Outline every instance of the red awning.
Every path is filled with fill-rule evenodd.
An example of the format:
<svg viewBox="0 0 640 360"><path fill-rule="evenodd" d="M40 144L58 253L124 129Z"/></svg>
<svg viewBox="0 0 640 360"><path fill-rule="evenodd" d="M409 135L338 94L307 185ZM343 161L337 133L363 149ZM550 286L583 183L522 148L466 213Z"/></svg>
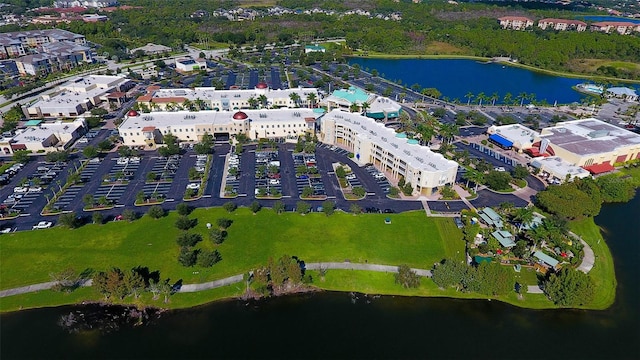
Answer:
<svg viewBox="0 0 640 360"><path fill-rule="evenodd" d="M143 127L142 130L144 132L151 132L155 131L156 128L153 126L146 126L148 127Z"/></svg>
<svg viewBox="0 0 640 360"><path fill-rule="evenodd" d="M615 170L615 168L609 163L604 163L600 164L595 164L590 166L584 167L583 168L591 173L595 175L604 173L609 172Z"/></svg>

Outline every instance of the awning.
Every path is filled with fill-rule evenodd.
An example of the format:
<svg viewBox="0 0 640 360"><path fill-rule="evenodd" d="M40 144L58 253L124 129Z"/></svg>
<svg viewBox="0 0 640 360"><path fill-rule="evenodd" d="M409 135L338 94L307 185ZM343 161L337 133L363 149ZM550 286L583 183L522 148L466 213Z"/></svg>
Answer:
<svg viewBox="0 0 640 360"><path fill-rule="evenodd" d="M501 136L497 134L493 134L489 136L489 140L490 140L504 147L512 147L514 143Z"/></svg>
<svg viewBox="0 0 640 360"><path fill-rule="evenodd" d="M28 126L35 126L39 125L42 121L43 120L29 120L23 125Z"/></svg>
<svg viewBox="0 0 640 360"><path fill-rule="evenodd" d="M594 175L613 171L615 168L609 163L603 163L601 164L597 164L589 166L583 167L586 171L587 170Z"/></svg>

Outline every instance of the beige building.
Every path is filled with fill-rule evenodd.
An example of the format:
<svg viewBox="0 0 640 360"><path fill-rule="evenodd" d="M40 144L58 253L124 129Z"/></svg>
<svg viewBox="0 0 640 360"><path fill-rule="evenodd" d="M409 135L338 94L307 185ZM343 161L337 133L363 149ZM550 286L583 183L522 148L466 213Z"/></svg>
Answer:
<svg viewBox="0 0 640 360"><path fill-rule="evenodd" d="M0 148L3 154L11 154L17 150L29 150L34 153L41 152L47 152L63 150L69 146L86 131L86 127L84 119L77 119L72 122L65 122L59 121L51 122L47 122L17 130L15 136L0 139Z"/></svg>
<svg viewBox="0 0 640 360"><path fill-rule="evenodd" d="M557 19L551 18L546 18L538 21L538 27L544 30L548 29L552 30L563 31L572 30L580 32L586 31L587 27L587 23L577 20Z"/></svg>
<svg viewBox="0 0 640 360"><path fill-rule="evenodd" d="M503 29L524 30L528 28L533 27L534 23L531 19L525 17L513 16L506 16L498 19L500 24Z"/></svg>
<svg viewBox="0 0 640 360"><path fill-rule="evenodd" d="M311 109L301 109L282 109L231 111L217 111L213 110L193 111L180 111L170 112L162 111L147 113L139 113L133 110L129 112L118 129L125 145L133 146L142 145L152 146L162 143L163 136L170 133L177 137L181 142L198 142L205 133L224 139L240 134L244 134L251 139L268 138L279 138L294 141L300 136L308 132L314 132L317 114Z"/></svg>
<svg viewBox="0 0 640 360"><path fill-rule="evenodd" d="M408 139L406 135L402 133L397 134L394 130L368 117L336 109L328 113L321 118L321 133L319 137L322 142L347 149L355 154L354 161L361 165L371 163L379 170L398 180L402 177L414 186L414 193L418 194L429 195L438 188L455 183L458 164L454 161L444 158L441 154L432 152L428 147L422 146L414 139Z"/></svg>
<svg viewBox="0 0 640 360"><path fill-rule="evenodd" d="M630 34L634 32L640 32L640 24L633 23L629 22L599 22L591 24L591 31L598 31L608 33L616 32L622 35L626 35Z"/></svg>

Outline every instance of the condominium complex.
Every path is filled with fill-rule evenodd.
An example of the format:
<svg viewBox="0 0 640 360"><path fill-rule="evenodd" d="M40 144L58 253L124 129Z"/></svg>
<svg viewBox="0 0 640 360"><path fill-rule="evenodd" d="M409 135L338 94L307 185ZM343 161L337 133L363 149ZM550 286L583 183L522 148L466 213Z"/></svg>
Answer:
<svg viewBox="0 0 640 360"><path fill-rule="evenodd" d="M403 178L414 186L415 192L425 195L429 195L442 186L454 184L458 167L455 161L449 160L440 154L432 152L428 147L421 146L417 140L408 138L404 133L398 133L369 117L336 109L323 116L320 120L321 133L319 137L322 142L346 148L355 154L354 161L361 165L371 163L377 168L396 180Z"/></svg>
<svg viewBox="0 0 640 360"><path fill-rule="evenodd" d="M85 45L86 41L85 37L65 30L55 29L48 29L46 30L36 30L4 33L0 33L0 58L4 58L24 56L28 54L33 50L39 51L43 44L58 42L71 42L80 45Z"/></svg>
<svg viewBox="0 0 640 360"><path fill-rule="evenodd" d="M506 16L498 19L500 24L503 29L524 30L533 26L534 22L530 19L525 17L517 16Z"/></svg>
<svg viewBox="0 0 640 360"><path fill-rule="evenodd" d="M586 31L587 27L587 23L577 20L558 19L550 18L546 18L538 21L538 27L544 30L548 29L560 31L574 30L579 32Z"/></svg>
<svg viewBox="0 0 640 360"><path fill-rule="evenodd" d="M607 21L603 22L598 22L591 24L591 30L603 32L608 33L616 32L622 35L626 35L631 34L634 32L640 32L640 24L636 23L628 22L616 22Z"/></svg>

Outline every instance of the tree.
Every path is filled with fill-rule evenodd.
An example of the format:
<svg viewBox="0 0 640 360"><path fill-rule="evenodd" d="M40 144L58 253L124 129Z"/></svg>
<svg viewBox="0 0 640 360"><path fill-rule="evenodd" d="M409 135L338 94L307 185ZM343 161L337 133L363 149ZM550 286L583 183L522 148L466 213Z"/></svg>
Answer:
<svg viewBox="0 0 640 360"><path fill-rule="evenodd" d="M224 209L229 213L231 213L237 209L237 205L234 203L230 201L223 204L223 209Z"/></svg>
<svg viewBox="0 0 640 360"><path fill-rule="evenodd" d="M104 218L101 212L97 211L94 211L92 215L92 223L95 224L101 224L104 222Z"/></svg>
<svg viewBox="0 0 640 360"><path fill-rule="evenodd" d="M508 172L494 171L490 171L485 177L485 182L488 187L494 190L506 190L510 188L511 176Z"/></svg>
<svg viewBox="0 0 640 360"><path fill-rule="evenodd" d="M65 227L72 229L79 227L82 223L81 222L81 218L78 217L75 212L70 212L72 213L65 213L59 216L58 220L59 224Z"/></svg>
<svg viewBox="0 0 640 360"><path fill-rule="evenodd" d="M176 238L176 242L179 246L184 247L192 247L194 246L201 241L202 241L202 237L200 234L194 233L189 233L185 231L184 231Z"/></svg>
<svg viewBox="0 0 640 360"><path fill-rule="evenodd" d="M68 161L69 157L69 153L66 151L52 151L54 152L50 152L45 155L45 160L48 162L64 162Z"/></svg>
<svg viewBox="0 0 640 360"><path fill-rule="evenodd" d="M94 206L95 204L95 199L93 195L91 194L85 194L83 197L83 202L87 208L90 208Z"/></svg>
<svg viewBox="0 0 640 360"><path fill-rule="evenodd" d="M312 187L310 186L304 186L301 195L302 198L308 198L312 196L314 191Z"/></svg>
<svg viewBox="0 0 640 360"><path fill-rule="evenodd" d="M474 96L473 93L469 92L464 96L464 97L468 99L468 103L467 106L470 106L471 100L472 100Z"/></svg>
<svg viewBox="0 0 640 360"><path fill-rule="evenodd" d="M409 266L405 264L398 266L398 271L395 275L395 282L401 285L405 288L417 288L420 284L420 276L416 274L413 270L411 270Z"/></svg>
<svg viewBox="0 0 640 360"><path fill-rule="evenodd" d="M233 221L227 218L218 218L216 221L217 226L221 229L224 230L228 229L231 225L232 225Z"/></svg>
<svg viewBox="0 0 640 360"><path fill-rule="evenodd" d="M432 270L432 281L439 287L445 289L452 286L460 287L465 276L467 271L467 266L462 262L456 261L452 259L445 259Z"/></svg>
<svg viewBox="0 0 640 360"><path fill-rule="evenodd" d="M212 242L217 245L223 243L226 238L227 234L227 232L226 231L214 228L209 231L209 237Z"/></svg>
<svg viewBox="0 0 640 360"><path fill-rule="evenodd" d="M293 102L295 107L299 107L299 103L301 99L299 94L294 92L291 92L289 96L291 101Z"/></svg>
<svg viewBox="0 0 640 360"><path fill-rule="evenodd" d="M164 216L165 214L165 212L163 208L159 205L155 205L150 207L147 213L150 217L154 219L158 219Z"/></svg>
<svg viewBox="0 0 640 360"><path fill-rule="evenodd" d="M185 216L190 214L191 213L191 209L189 205L185 203L181 203L176 206L176 210L179 215Z"/></svg>
<svg viewBox="0 0 640 360"><path fill-rule="evenodd" d="M195 265L197 260L198 253L198 249L191 249L190 247L184 246L180 248L180 252L178 258L179 263L184 266L186 267L190 267Z"/></svg>
<svg viewBox="0 0 640 360"><path fill-rule="evenodd" d="M214 144L214 139L212 135L205 132L202 137L201 141L197 144L194 147L195 152L198 154L210 154L212 148Z"/></svg>
<svg viewBox="0 0 640 360"><path fill-rule="evenodd" d="M250 205L250 209L255 215L259 210L260 212L261 207L262 207L259 202L254 200Z"/></svg>
<svg viewBox="0 0 640 360"><path fill-rule="evenodd" d="M122 216L124 220L131 222L137 219L137 215L136 212L130 209L126 209L122 212Z"/></svg>
<svg viewBox="0 0 640 360"><path fill-rule="evenodd" d="M305 214L309 212L311 208L311 206L307 203L303 201L298 201L296 204L296 212L298 212L300 214Z"/></svg>
<svg viewBox="0 0 640 360"><path fill-rule="evenodd" d="M58 283L52 287L52 291L58 291L71 292L79 286L81 278L74 269L69 267L59 272L55 273L50 273L51 280Z"/></svg>
<svg viewBox="0 0 640 360"><path fill-rule="evenodd" d="M179 216L175 223L176 228L180 229L185 231L193 227L195 224L196 219L191 219L186 216L182 215L184 216Z"/></svg>
<svg viewBox="0 0 640 360"><path fill-rule="evenodd" d="M536 205L551 213L567 219L575 219L587 216L594 216L599 213L601 206L600 196L592 195L579 189L576 181L559 185L551 185L544 190L537 193L536 198Z"/></svg>
<svg viewBox="0 0 640 360"><path fill-rule="evenodd" d="M513 176L515 179L524 180L529 174L527 167L520 165L516 165L513 172Z"/></svg>
<svg viewBox="0 0 640 360"><path fill-rule="evenodd" d="M615 175L606 175L597 178L596 182L600 190L603 201L608 203L613 202L626 202L632 199L635 194L635 188L632 182L627 178L622 178Z"/></svg>
<svg viewBox="0 0 640 360"><path fill-rule="evenodd" d="M200 251L197 256L197 265L203 267L211 267L222 260L221 255L217 249L212 251Z"/></svg>
<svg viewBox="0 0 640 360"><path fill-rule="evenodd" d="M273 206L272 208L275 213L280 214L285 211L285 206L283 202L278 200L279 201L274 202Z"/></svg>
<svg viewBox="0 0 640 360"><path fill-rule="evenodd" d="M335 211L335 204L334 202L330 200L327 200L322 203L322 211L326 214L324 215L328 216L332 215Z"/></svg>
<svg viewBox="0 0 640 360"><path fill-rule="evenodd" d="M526 224L530 223L533 219L534 217L533 208L531 207L525 207L521 208L518 208L515 213L514 217L514 221L515 220L520 223L518 230L521 231L522 227Z"/></svg>
<svg viewBox="0 0 640 360"><path fill-rule="evenodd" d="M336 169L335 173L338 178L342 178L346 177L346 172L343 166L337 166Z"/></svg>
<svg viewBox="0 0 640 360"><path fill-rule="evenodd" d="M311 108L315 106L315 102L317 98L317 96L313 93L308 93L306 97L309 104L309 108Z"/></svg>
<svg viewBox="0 0 640 360"><path fill-rule="evenodd" d="M94 158L98 156L98 150L93 146L89 145L82 150L82 155L83 153L84 157L89 159Z"/></svg>
<svg viewBox="0 0 640 360"><path fill-rule="evenodd" d="M365 189L361 186L356 186L352 188L352 194L358 197L363 197L367 194L366 193Z"/></svg>
<svg viewBox="0 0 640 360"><path fill-rule="evenodd" d="M13 161L25 164L30 160L29 154L29 150L15 150L13 154L13 158L12 156Z"/></svg>
<svg viewBox="0 0 640 360"><path fill-rule="evenodd" d="M569 268L564 268L557 273L551 273L544 282L544 292L555 304L568 307L579 306L588 304L592 301L594 294L594 286L593 281L589 275L577 270Z"/></svg>
<svg viewBox="0 0 640 360"><path fill-rule="evenodd" d="M93 283L96 288L107 299L112 298L122 299L130 292L124 280L125 274L118 268L115 267L106 272L98 272L93 278Z"/></svg>
<svg viewBox="0 0 640 360"><path fill-rule="evenodd" d="M361 214L363 211L363 209L357 204L356 203L352 203L349 208L349 211L355 215Z"/></svg>
<svg viewBox="0 0 640 360"><path fill-rule="evenodd" d="M100 141L98 144L98 149L103 152L105 152L111 150L113 147L113 143L108 139L107 139Z"/></svg>

